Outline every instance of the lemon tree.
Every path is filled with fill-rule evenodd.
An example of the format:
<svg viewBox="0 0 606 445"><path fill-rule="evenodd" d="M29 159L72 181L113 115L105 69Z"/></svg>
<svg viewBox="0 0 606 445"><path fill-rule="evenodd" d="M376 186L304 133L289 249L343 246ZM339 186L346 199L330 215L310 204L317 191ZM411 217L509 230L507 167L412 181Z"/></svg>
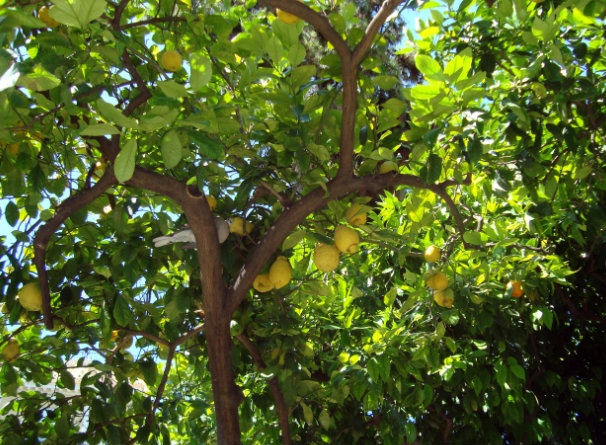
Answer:
<svg viewBox="0 0 606 445"><path fill-rule="evenodd" d="M30 3L6 0L0 9L0 301L1 398L0 443L220 443L605 443L602 377L605 317L606 179L606 73L603 5L598 0L326 1L271 0L171 2L85 0ZM186 243L155 246L153 239L182 230L186 224L193 235ZM90 359L90 372L79 378L71 363ZM216 221L230 221L230 230L218 235Z"/></svg>

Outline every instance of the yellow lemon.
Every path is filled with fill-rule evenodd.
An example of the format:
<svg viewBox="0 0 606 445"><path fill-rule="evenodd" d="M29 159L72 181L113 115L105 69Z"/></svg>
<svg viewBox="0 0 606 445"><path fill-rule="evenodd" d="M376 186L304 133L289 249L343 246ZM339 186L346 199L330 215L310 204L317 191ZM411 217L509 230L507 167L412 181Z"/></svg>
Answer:
<svg viewBox="0 0 606 445"><path fill-rule="evenodd" d="M441 252L440 248L434 245L428 246L424 253L424 257L427 262L437 262L440 258Z"/></svg>
<svg viewBox="0 0 606 445"><path fill-rule="evenodd" d="M215 210L217 206L217 201L215 197L211 195L206 195L206 199L211 212Z"/></svg>
<svg viewBox="0 0 606 445"><path fill-rule="evenodd" d="M33 282L25 285L19 292L18 296L18 300L22 307L29 311L40 311L42 308L42 294L38 284L39 283Z"/></svg>
<svg viewBox="0 0 606 445"><path fill-rule="evenodd" d="M235 233L241 236L251 232L254 228L253 224L247 221L240 217L235 217L232 221L230 228L230 233Z"/></svg>
<svg viewBox="0 0 606 445"><path fill-rule="evenodd" d="M286 285L290 280L292 276L292 268L287 258L283 256L279 256L270 267L269 272L269 277L275 289L278 289Z"/></svg>
<svg viewBox="0 0 606 445"><path fill-rule="evenodd" d="M398 166L396 162L392 161L385 161L380 165L379 172L381 174L383 174L391 172L397 172L398 170Z"/></svg>
<svg viewBox="0 0 606 445"><path fill-rule="evenodd" d="M354 203L349 208L346 213L347 220L351 225L355 227L366 223L367 217L367 213L363 209L362 205Z"/></svg>
<svg viewBox="0 0 606 445"><path fill-rule="evenodd" d="M43 6L39 9L38 14L38 18L50 28L51 28L55 27L59 25L59 22L52 18L49 14L49 8L45 6Z"/></svg>
<svg viewBox="0 0 606 445"><path fill-rule="evenodd" d="M253 288L259 292L262 293L268 292L274 288L273 284L268 273L258 275L253 282Z"/></svg>
<svg viewBox="0 0 606 445"><path fill-rule="evenodd" d="M300 19L299 17L293 14L288 13L280 9L277 9L276 12L278 19L282 22L286 24L293 24L299 21Z"/></svg>
<svg viewBox="0 0 606 445"><path fill-rule="evenodd" d="M354 253L357 251L359 242L359 236L357 231L346 226L340 225L335 229L334 237L336 246L341 252L348 253Z"/></svg>
<svg viewBox="0 0 606 445"><path fill-rule="evenodd" d="M511 291L511 296L515 298L519 298L520 297L524 294L524 290L523 290L521 281L509 281L506 288L508 292Z"/></svg>
<svg viewBox="0 0 606 445"><path fill-rule="evenodd" d="M451 308L454 302L454 292L450 289L446 289L444 290L438 290L434 291L433 296L435 302L440 306L448 308Z"/></svg>
<svg viewBox="0 0 606 445"><path fill-rule="evenodd" d="M161 57L161 63L164 68L168 71L174 72L179 70L182 65L182 58L178 51L170 50L163 53Z"/></svg>
<svg viewBox="0 0 606 445"><path fill-rule="evenodd" d="M338 265L339 261L339 250L333 245L328 245L319 243L316 247L314 251L314 263L318 269L324 272L330 272L334 270Z"/></svg>
<svg viewBox="0 0 606 445"><path fill-rule="evenodd" d="M443 273L438 271L433 274L426 282L427 286L435 290L439 290L440 291L446 289L448 286L448 280L447 276Z"/></svg>
<svg viewBox="0 0 606 445"><path fill-rule="evenodd" d="M5 361L10 362L14 361L20 354L20 347L18 342L14 339L10 339L2 350L2 354Z"/></svg>

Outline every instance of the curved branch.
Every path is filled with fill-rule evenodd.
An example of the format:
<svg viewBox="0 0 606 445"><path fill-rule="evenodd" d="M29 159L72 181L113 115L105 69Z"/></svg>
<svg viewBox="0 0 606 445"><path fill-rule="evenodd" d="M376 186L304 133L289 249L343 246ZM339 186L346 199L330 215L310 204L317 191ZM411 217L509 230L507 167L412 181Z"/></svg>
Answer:
<svg viewBox="0 0 606 445"><path fill-rule="evenodd" d="M327 18L311 9L303 3L293 0L260 0L256 3L261 6L268 6L281 9L286 12L296 15L310 24L329 42L331 43L342 60L351 58L351 51L347 44L339 34L332 26Z"/></svg>
<svg viewBox="0 0 606 445"><path fill-rule="evenodd" d="M282 443L285 445L289 445L292 443L288 418L289 416L289 411L278 381L276 376L269 380L269 385L273 395L281 429L282 431ZM244 334L240 334L235 336L245 347L250 353L254 363L261 372L267 367L254 343Z"/></svg>
<svg viewBox="0 0 606 445"><path fill-rule="evenodd" d="M353 61L356 66L359 64L370 47L374 38L391 13L395 10L398 5L404 2L404 0L385 0L379 11L367 26L363 37L354 50L353 55Z"/></svg>
<svg viewBox="0 0 606 445"><path fill-rule="evenodd" d="M113 170L108 168L99 181L92 187L81 191L75 195L68 198L60 204L52 218L39 228L34 239L34 263L38 272L38 279L42 294L42 308L45 326L50 330L53 326L53 321L51 312L50 295L46 265L46 251L50 238L64 221L76 211L93 202L96 198L100 196L109 188L117 183Z"/></svg>

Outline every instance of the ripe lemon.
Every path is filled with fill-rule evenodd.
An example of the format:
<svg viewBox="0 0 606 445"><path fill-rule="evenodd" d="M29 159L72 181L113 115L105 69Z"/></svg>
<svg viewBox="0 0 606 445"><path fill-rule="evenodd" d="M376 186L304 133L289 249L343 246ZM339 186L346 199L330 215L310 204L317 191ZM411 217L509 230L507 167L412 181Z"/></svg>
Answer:
<svg viewBox="0 0 606 445"><path fill-rule="evenodd" d="M427 262L437 262L440 258L441 252L440 248L434 245L428 246L424 253L424 257Z"/></svg>
<svg viewBox="0 0 606 445"><path fill-rule="evenodd" d="M182 58L178 51L170 50L163 53L161 57L161 63L164 68L168 71L173 72L177 71L181 68L182 64Z"/></svg>
<svg viewBox="0 0 606 445"><path fill-rule="evenodd" d="M520 297L524 294L524 290L522 289L522 285L521 281L509 281L506 288L507 292L511 292L511 296L515 298L519 298Z"/></svg>
<svg viewBox="0 0 606 445"><path fill-rule="evenodd" d="M434 291L433 296L434 300L439 306L449 308L453 307L454 299L454 292L450 289L446 289L442 291L438 290Z"/></svg>
<svg viewBox="0 0 606 445"><path fill-rule="evenodd" d="M216 209L217 205L217 201L215 197L211 195L206 195L206 199L211 212L212 212Z"/></svg>
<svg viewBox="0 0 606 445"><path fill-rule="evenodd" d="M392 161L384 161L381 165L379 169L379 174L383 174L391 172L397 172L398 170L398 166L396 162Z"/></svg>
<svg viewBox="0 0 606 445"><path fill-rule="evenodd" d="M336 246L339 251L346 253L354 253L357 251L359 242L359 236L357 231L346 226L340 225L335 229L334 237Z"/></svg>
<svg viewBox="0 0 606 445"><path fill-rule="evenodd" d="M441 291L448 287L448 280L447 276L443 273L438 271L433 274L426 282L427 286L435 290Z"/></svg>
<svg viewBox="0 0 606 445"><path fill-rule="evenodd" d="M235 233L241 236L251 232L254 228L253 224L247 221L240 217L235 217L232 221L230 228L230 233Z"/></svg>
<svg viewBox="0 0 606 445"><path fill-rule="evenodd" d="M275 289L278 289L286 285L290 280L292 276L292 268L287 258L283 256L279 256L270 267L269 272L269 277Z"/></svg>
<svg viewBox="0 0 606 445"><path fill-rule="evenodd" d="M346 217L349 224L355 227L366 223L367 217L367 213L360 204L353 203L349 208L346 213Z"/></svg>
<svg viewBox="0 0 606 445"><path fill-rule="evenodd" d="M334 270L338 265L339 261L339 250L333 245L328 245L319 243L316 247L314 251L314 263L318 269L324 272L330 272Z"/></svg>
<svg viewBox="0 0 606 445"><path fill-rule="evenodd" d="M5 361L10 362L14 361L20 354L20 347L18 341L14 339L10 339L2 350L2 354Z"/></svg>
<svg viewBox="0 0 606 445"><path fill-rule="evenodd" d="M253 288L259 292L262 293L268 292L274 288L273 284L268 273L258 275L253 282Z"/></svg>
<svg viewBox="0 0 606 445"><path fill-rule="evenodd" d="M38 18L50 28L51 28L55 27L59 25L59 22L52 18L49 14L49 8L45 6L43 6L39 9L38 14Z"/></svg>
<svg viewBox="0 0 606 445"><path fill-rule="evenodd" d="M293 24L299 21L300 19L299 17L293 14L291 14L280 9L277 9L276 12L278 19L282 22L286 24Z"/></svg>
<svg viewBox="0 0 606 445"><path fill-rule="evenodd" d="M18 296L18 300L22 307L29 311L40 311L42 308L42 294L38 284L39 283L34 282L24 285L23 287L19 292Z"/></svg>

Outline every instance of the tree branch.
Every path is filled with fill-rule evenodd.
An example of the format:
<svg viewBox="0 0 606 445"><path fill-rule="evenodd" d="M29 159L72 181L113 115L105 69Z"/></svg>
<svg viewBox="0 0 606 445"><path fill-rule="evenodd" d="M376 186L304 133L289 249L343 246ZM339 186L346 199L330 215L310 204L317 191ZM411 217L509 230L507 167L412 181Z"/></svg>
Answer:
<svg viewBox="0 0 606 445"><path fill-rule="evenodd" d="M388 17L396 8L400 4L404 2L404 0L385 0L383 3L379 11L367 26L363 37L354 50L353 55L353 62L356 66L359 64L370 47L374 38L383 24L384 24Z"/></svg>
<svg viewBox="0 0 606 445"><path fill-rule="evenodd" d="M130 116L134 110L146 102L152 95L147 85L137 70L129 56L126 49L123 50L122 57L123 62L127 70L141 90L140 91L139 95L130 102L123 112L123 115Z"/></svg>
<svg viewBox="0 0 606 445"><path fill-rule="evenodd" d="M260 0L256 3L261 6L266 6L278 8L299 17L313 26L327 41L331 43L342 60L347 58L351 58L351 51L347 44L332 26L327 18L311 9L303 3L293 0Z"/></svg>
<svg viewBox="0 0 606 445"><path fill-rule="evenodd" d="M151 19L130 23L120 26L122 30L140 26L144 26L150 24L160 23L165 22L186 22L187 20L183 17L177 17L171 16L173 17L159 17Z"/></svg>
<svg viewBox="0 0 606 445"><path fill-rule="evenodd" d="M288 418L289 416L289 411L278 381L276 376L269 380L269 385L273 395L281 429L282 431L282 443L285 445L289 445L292 443ZM244 334L240 334L235 336L250 353L254 363L261 372L267 367L254 343Z"/></svg>
<svg viewBox="0 0 606 445"><path fill-rule="evenodd" d="M52 329L53 325L50 300L50 293L46 268L46 251L50 238L61 224L71 215L78 210L91 203L98 197L102 195L106 190L117 183L113 169L107 169L103 176L93 187L80 191L75 195L68 198L60 204L52 218L39 228L34 239L34 263L38 272L38 279L42 294L42 308L45 325L47 329Z"/></svg>
<svg viewBox="0 0 606 445"><path fill-rule="evenodd" d="M254 249L241 269L233 284L229 287L227 297L227 306L228 314L232 314L244 299L254 279L264 265L278 248L287 235L311 213L325 206L328 202L342 197L353 192L360 192L365 191L373 194L377 194L390 187L400 185L433 190L440 187L436 185L425 185L418 176L388 173L381 175L372 175L361 177L338 177L326 184L326 192L322 187L318 187L304 197L297 201L279 217L269 229L261 241Z"/></svg>

